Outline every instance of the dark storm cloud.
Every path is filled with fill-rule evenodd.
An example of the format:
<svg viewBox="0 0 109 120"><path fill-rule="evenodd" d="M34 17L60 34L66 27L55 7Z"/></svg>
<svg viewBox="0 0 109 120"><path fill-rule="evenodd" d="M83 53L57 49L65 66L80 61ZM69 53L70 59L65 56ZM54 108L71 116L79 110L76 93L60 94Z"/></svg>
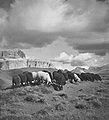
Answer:
<svg viewBox="0 0 109 120"><path fill-rule="evenodd" d="M95 0L98 2L107 2L108 4L108 0Z"/></svg>
<svg viewBox="0 0 109 120"><path fill-rule="evenodd" d="M11 31L11 28L9 32L9 30L5 31L5 35L4 33L5 38L10 42L8 43L11 48L12 46L15 47L25 48L32 47L38 47L36 48L40 47L39 48L47 45L52 43L52 42L58 37L51 34L50 35L46 33L41 34L40 32L32 31L26 31L26 32L22 30L23 31L19 30L21 31L16 30L18 31L12 29Z"/></svg>
<svg viewBox="0 0 109 120"><path fill-rule="evenodd" d="M14 0L0 0L0 8L4 8L5 10L9 10L12 3L16 1Z"/></svg>
<svg viewBox="0 0 109 120"><path fill-rule="evenodd" d="M28 48L28 46L37 47L43 47L47 45L52 43L57 37L61 36L73 40L68 44L80 44L84 43L95 44L95 40L99 38L103 38L102 32L103 33L108 33L109 29L109 7L103 3L103 4L96 3L96 0L69 0L65 2L66 1L60 0L17 0L11 5L11 9L7 12L7 18L0 17L0 26L0 30L4 29L2 34L1 37L0 41L3 41L3 37L5 39L3 43L7 43L4 45L9 45L10 47L14 46L15 47L24 47ZM12 0L1 0L1 7L4 8L10 8L10 3L14 2ZM97 43L101 43L98 39ZM107 41L107 38L103 40ZM2 25L5 28L1 27ZM65 41L69 42L68 40ZM93 36L92 34L93 31Z"/></svg>
<svg viewBox="0 0 109 120"><path fill-rule="evenodd" d="M77 49L81 52L96 53L94 54L99 55L103 56L107 53L109 52L109 43L101 43L99 44L83 44L75 46L75 49Z"/></svg>

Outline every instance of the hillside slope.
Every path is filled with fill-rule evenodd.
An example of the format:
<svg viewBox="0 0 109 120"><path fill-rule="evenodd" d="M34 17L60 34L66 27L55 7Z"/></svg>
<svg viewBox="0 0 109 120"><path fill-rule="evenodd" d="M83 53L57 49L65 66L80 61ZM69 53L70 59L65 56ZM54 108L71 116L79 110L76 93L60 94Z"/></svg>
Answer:
<svg viewBox="0 0 109 120"><path fill-rule="evenodd" d="M43 85L37 86L32 86L22 87L14 89L11 89L0 91L0 106L1 104L0 111L1 111L0 120L109 120L109 81L104 81L106 82L83 82L76 84L67 83L62 91L56 91L51 87L47 87Z"/></svg>
<svg viewBox="0 0 109 120"><path fill-rule="evenodd" d="M109 64L99 67L91 67L88 69L91 73L92 72L100 74L100 75L103 79L104 80L109 80Z"/></svg>

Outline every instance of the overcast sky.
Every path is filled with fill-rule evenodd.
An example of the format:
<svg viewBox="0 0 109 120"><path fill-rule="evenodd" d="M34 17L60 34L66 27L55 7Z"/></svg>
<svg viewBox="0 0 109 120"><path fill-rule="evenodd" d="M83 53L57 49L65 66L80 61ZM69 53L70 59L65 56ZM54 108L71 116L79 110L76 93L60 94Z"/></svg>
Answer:
<svg viewBox="0 0 109 120"><path fill-rule="evenodd" d="M109 4L109 0L0 0L0 43L1 41L0 47L1 49L6 48L20 48L24 50L28 57L33 58L53 60L62 62L67 63L71 63L72 66L86 65L90 66L107 64L109 61Z"/></svg>

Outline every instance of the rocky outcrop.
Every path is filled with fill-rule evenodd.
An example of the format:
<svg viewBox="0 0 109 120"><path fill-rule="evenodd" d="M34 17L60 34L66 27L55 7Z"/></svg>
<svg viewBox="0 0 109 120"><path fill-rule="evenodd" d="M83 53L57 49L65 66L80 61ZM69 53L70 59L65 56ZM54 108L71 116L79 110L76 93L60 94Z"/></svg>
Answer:
<svg viewBox="0 0 109 120"><path fill-rule="evenodd" d="M46 61L36 60L20 59L10 59L6 60L0 60L0 69L5 70L13 69L17 69L29 67L42 68L54 68L53 64L49 62Z"/></svg>
<svg viewBox="0 0 109 120"><path fill-rule="evenodd" d="M6 50L1 50L0 53L0 58L5 59L11 59L9 58L13 59L24 58L26 58L25 54L22 50L18 49L8 49Z"/></svg>
<svg viewBox="0 0 109 120"><path fill-rule="evenodd" d="M1 50L0 53L0 69L3 70L16 69L28 67L44 68L52 68L54 67L52 63L48 61L44 61L35 59L26 59L26 56L22 50L17 49L13 49L13 50L8 49L6 50Z"/></svg>
<svg viewBox="0 0 109 120"><path fill-rule="evenodd" d="M80 67L76 67L76 68L72 70L72 72L76 73L80 73L78 74L83 73L89 72L88 71L88 70L84 68Z"/></svg>

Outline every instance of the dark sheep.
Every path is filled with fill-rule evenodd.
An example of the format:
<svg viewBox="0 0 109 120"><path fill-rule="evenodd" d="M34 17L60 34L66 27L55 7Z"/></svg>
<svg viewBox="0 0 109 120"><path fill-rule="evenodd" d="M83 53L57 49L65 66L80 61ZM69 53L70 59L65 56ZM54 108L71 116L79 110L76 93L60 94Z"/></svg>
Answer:
<svg viewBox="0 0 109 120"><path fill-rule="evenodd" d="M55 79L57 84L61 85L65 85L66 84L66 80L65 77L61 71L60 70L58 71L54 71L53 74L53 79Z"/></svg>
<svg viewBox="0 0 109 120"><path fill-rule="evenodd" d="M67 82L69 78L68 76L68 73L65 71L62 72L66 80Z"/></svg>
<svg viewBox="0 0 109 120"><path fill-rule="evenodd" d="M66 82L69 78L68 77L67 70L62 70L60 69L56 72L63 74L66 80Z"/></svg>
<svg viewBox="0 0 109 120"><path fill-rule="evenodd" d="M87 74L85 73L81 73L82 82L83 81L88 81L89 78Z"/></svg>
<svg viewBox="0 0 109 120"><path fill-rule="evenodd" d="M95 78L95 75L92 73L82 73L78 76L80 77L82 81L89 81L94 82Z"/></svg>
<svg viewBox="0 0 109 120"><path fill-rule="evenodd" d="M74 75L75 74L69 71L67 71L69 81L71 82L69 83L73 83L74 78L75 79Z"/></svg>
<svg viewBox="0 0 109 120"><path fill-rule="evenodd" d="M15 87L19 87L21 82L20 76L18 75L14 75L12 78L12 86Z"/></svg>
<svg viewBox="0 0 109 120"><path fill-rule="evenodd" d="M94 82L93 74L91 73L86 73L87 79L89 81Z"/></svg>
<svg viewBox="0 0 109 120"><path fill-rule="evenodd" d="M91 77L91 82L94 82L95 78L94 77L94 73L90 73Z"/></svg>
<svg viewBox="0 0 109 120"><path fill-rule="evenodd" d="M23 84L27 85L27 78L26 74L20 73L22 74L19 74L21 81L21 85L25 85Z"/></svg>
<svg viewBox="0 0 109 120"><path fill-rule="evenodd" d="M95 74L94 75L95 80L100 81L102 81L102 78L99 76L101 75Z"/></svg>
<svg viewBox="0 0 109 120"><path fill-rule="evenodd" d="M22 73L25 75L26 75L27 79L27 83L25 84L32 84L32 83L34 80L31 72L26 71Z"/></svg>

